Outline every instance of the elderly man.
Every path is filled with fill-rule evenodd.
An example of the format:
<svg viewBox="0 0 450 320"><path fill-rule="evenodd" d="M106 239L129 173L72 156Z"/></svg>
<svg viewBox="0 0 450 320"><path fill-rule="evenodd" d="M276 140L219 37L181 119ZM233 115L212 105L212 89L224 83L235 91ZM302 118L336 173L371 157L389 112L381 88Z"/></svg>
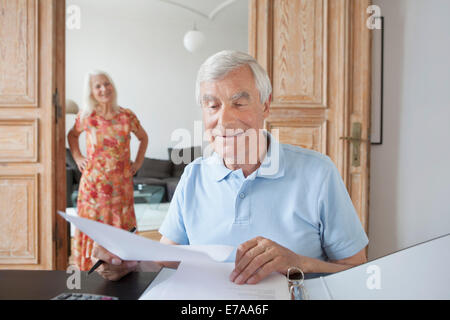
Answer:
<svg viewBox="0 0 450 320"><path fill-rule="evenodd" d="M272 87L266 72L251 56L240 52L224 51L211 57L201 66L197 81L197 99L202 108L204 125L214 151L213 156L198 159L186 167L176 191L167 216L159 231L163 235L161 242L167 244L225 244L237 247L234 270L230 275L230 280L238 284L256 284L273 272L287 273L289 267L298 267L306 273L333 273L366 262L365 250L368 240L337 169L328 157L313 151L278 143L269 133L259 134L269 113ZM107 262L98 271L106 278L114 280L137 268L147 269L152 263L123 262L99 246L94 249L94 256ZM159 261L158 265L168 265Z"/></svg>

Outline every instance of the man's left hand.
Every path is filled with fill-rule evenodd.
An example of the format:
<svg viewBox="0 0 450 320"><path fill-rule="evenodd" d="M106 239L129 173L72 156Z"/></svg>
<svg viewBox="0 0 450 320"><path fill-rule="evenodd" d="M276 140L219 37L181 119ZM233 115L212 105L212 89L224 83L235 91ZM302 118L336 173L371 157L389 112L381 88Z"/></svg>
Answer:
<svg viewBox="0 0 450 320"><path fill-rule="evenodd" d="M306 257L301 256L271 240L261 237L257 237L240 245L237 250L235 264L235 268L230 276L230 280L238 284L256 284L274 272L279 272L285 274L290 267L298 267L303 269L302 266L305 263Z"/></svg>

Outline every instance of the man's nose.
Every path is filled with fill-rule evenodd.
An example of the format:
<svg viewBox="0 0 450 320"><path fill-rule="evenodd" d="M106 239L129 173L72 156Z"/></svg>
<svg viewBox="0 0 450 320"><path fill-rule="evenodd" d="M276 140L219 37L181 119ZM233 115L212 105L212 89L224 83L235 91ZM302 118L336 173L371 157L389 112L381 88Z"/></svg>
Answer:
<svg viewBox="0 0 450 320"><path fill-rule="evenodd" d="M218 124L226 128L228 124L232 123L236 120L235 119L234 111L231 106L225 105L224 105L219 115L218 122Z"/></svg>

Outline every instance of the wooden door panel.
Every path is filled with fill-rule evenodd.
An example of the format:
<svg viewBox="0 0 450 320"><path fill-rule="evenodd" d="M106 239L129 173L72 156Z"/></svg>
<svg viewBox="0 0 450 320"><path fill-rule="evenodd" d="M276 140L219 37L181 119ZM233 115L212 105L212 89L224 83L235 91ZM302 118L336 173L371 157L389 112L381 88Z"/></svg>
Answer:
<svg viewBox="0 0 450 320"><path fill-rule="evenodd" d="M58 203L56 195L56 176L61 167L56 160L56 155L60 153L56 142L58 125L55 115L54 93L58 86L63 93L64 88L57 79L57 74L65 71L57 67L64 58L56 44L55 36L64 34L65 25L58 29L56 21L57 13L64 18L65 1L47 0L0 0L0 185L0 269L55 269L57 265L56 255L64 256L64 250L60 250L64 245L57 236L57 225L62 222L56 219L56 208L63 209ZM57 185L65 185L64 175Z"/></svg>
<svg viewBox="0 0 450 320"><path fill-rule="evenodd" d="M327 122L320 119L316 120L312 119L292 119L289 121L276 121L268 120L266 126L269 132L277 129L279 133L279 139L284 143L293 145L317 151L317 152L326 153L327 141L326 142L327 132Z"/></svg>
<svg viewBox="0 0 450 320"><path fill-rule="evenodd" d="M51 79L51 74L39 74L39 64L46 68L51 61L51 56L39 54L39 48L49 45L46 37L40 37L40 32L46 34L49 30L44 26L40 28L39 15L44 4L34 0L0 0L1 26L0 48L1 52L0 77L0 240L0 269L51 269L52 247L42 241L51 238L52 226L47 216L51 207L46 203L51 197L44 197L41 191L50 191L47 182L51 172L46 171L47 161L51 161L51 154L44 139L49 139L44 133L51 128L51 99L49 106L44 104L48 103L47 97L51 94L52 86L46 89L51 92L38 92L38 84L43 77ZM39 123L44 124L45 128L39 128ZM37 142L43 142L44 146Z"/></svg>
<svg viewBox="0 0 450 320"><path fill-rule="evenodd" d="M370 143L361 143L360 156L360 166L352 166L351 155L352 149L349 141L341 138L350 136L353 123L357 122L362 124L362 139L368 139L370 117L370 33L365 24L366 12L370 0L250 0L249 34L250 52L268 71L273 87L273 96L270 115L266 122L266 129L270 131L277 129L281 143L286 143L314 150L327 155L333 160L342 176L364 227L367 232L369 174L368 174Z"/></svg>
<svg viewBox="0 0 450 320"><path fill-rule="evenodd" d="M37 0L0 0L0 12L2 12L2 17L0 20L0 49L2 62L7 62L0 64L0 106L19 107L38 107L37 85L38 46L38 9Z"/></svg>
<svg viewBox="0 0 450 320"><path fill-rule="evenodd" d="M37 162L38 158L38 123L36 119L19 119L0 120L0 162Z"/></svg>
<svg viewBox="0 0 450 320"><path fill-rule="evenodd" d="M287 104L291 104L295 107L300 105L319 106L325 107L326 103L326 49L327 0L317 0L313 1L303 0L293 1L281 0L273 2L273 30L271 34L273 38L273 60L271 73L273 82L273 107L281 107Z"/></svg>
<svg viewBox="0 0 450 320"><path fill-rule="evenodd" d="M348 2L344 0L333 1L321 0L266 0L252 2L253 11L258 16L250 21L259 21L256 25L250 26L251 34L255 31L257 35L250 38L257 42L266 44L266 46L250 45L256 52L251 52L269 72L274 90L270 116L265 124L267 129L272 130L275 121L278 129L284 127L281 142L310 148L328 155L335 163L343 177L347 175L345 157L348 147L339 137L345 136L345 130L348 125L345 115L348 74L345 72L347 47ZM305 132L310 137L311 143L305 143ZM266 16L260 16L263 11Z"/></svg>
<svg viewBox="0 0 450 320"><path fill-rule="evenodd" d="M2 213L0 227L0 264L3 265L14 264L12 265L23 264L34 265L38 264L38 250L39 244L36 211L37 213L37 199L38 175L0 175L0 200Z"/></svg>

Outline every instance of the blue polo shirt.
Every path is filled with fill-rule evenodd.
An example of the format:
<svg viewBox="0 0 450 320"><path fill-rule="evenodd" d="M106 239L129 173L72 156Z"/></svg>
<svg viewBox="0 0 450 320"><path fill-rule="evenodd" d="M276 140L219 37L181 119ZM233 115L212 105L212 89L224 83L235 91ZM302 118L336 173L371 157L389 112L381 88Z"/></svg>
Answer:
<svg viewBox="0 0 450 320"><path fill-rule="evenodd" d="M207 158L198 158L186 167L175 192L167 215L159 231L162 235L179 244L203 245L208 244L230 245L235 247L257 236L265 237L299 254L325 261L348 258L359 252L369 243L338 170L328 157L313 151L289 145L280 144L269 134L271 142L266 156L260 168L245 178L241 169L233 171L225 167L221 158L215 153Z"/></svg>

